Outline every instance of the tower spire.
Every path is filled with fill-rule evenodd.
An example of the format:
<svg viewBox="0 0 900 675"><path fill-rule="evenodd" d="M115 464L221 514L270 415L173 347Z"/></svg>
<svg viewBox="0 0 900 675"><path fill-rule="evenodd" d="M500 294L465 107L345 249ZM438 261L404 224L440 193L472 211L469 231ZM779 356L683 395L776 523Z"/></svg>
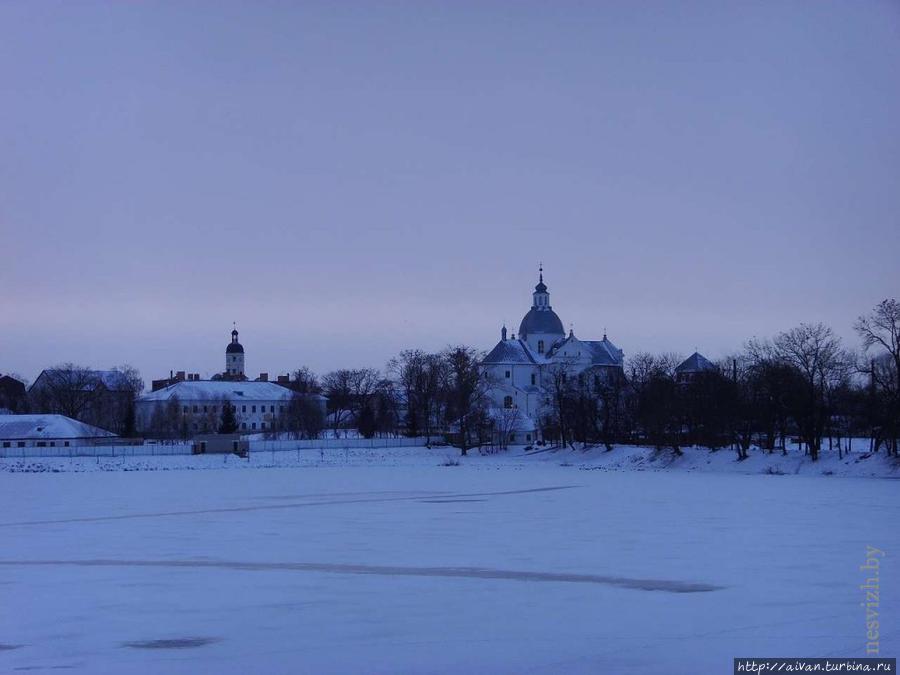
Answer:
<svg viewBox="0 0 900 675"><path fill-rule="evenodd" d="M541 262L539 265L539 283L536 285L534 293L534 307L540 307L549 306L547 287L543 280L543 267ZM538 295L543 296L542 300L538 299Z"/></svg>

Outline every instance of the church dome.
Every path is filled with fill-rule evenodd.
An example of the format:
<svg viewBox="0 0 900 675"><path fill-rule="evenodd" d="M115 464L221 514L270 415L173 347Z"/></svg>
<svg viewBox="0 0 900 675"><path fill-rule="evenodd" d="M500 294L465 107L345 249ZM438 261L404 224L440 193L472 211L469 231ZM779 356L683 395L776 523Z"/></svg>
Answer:
<svg viewBox="0 0 900 675"><path fill-rule="evenodd" d="M543 269L542 264L539 268L539 281L533 293L533 303L531 308L520 323L519 334L521 338L525 338L529 335L538 334L555 334L561 337L565 335L562 322L550 305L548 288L543 279Z"/></svg>
<svg viewBox="0 0 900 675"><path fill-rule="evenodd" d="M244 349L238 341L238 333L236 329L232 331L232 338L231 342L227 345L226 350L226 354L230 354L237 353L244 354Z"/></svg>
<svg viewBox="0 0 900 675"><path fill-rule="evenodd" d="M520 337L524 338L530 334L554 334L565 335L562 322L556 313L551 308L543 309L532 307L521 321L519 329Z"/></svg>

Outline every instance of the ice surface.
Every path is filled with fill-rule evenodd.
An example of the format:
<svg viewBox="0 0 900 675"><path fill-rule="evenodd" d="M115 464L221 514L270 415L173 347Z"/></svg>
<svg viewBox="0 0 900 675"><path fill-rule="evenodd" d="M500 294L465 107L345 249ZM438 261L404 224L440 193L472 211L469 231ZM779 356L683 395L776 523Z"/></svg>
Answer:
<svg viewBox="0 0 900 675"><path fill-rule="evenodd" d="M406 448L346 453L262 453L249 461L226 457L136 458L113 465L86 459L80 471L0 474L0 672L65 668L75 672L156 673L448 673L710 673L729 672L734 655L863 656L866 638L862 590L867 545L887 552L881 560L882 655L897 655L900 483L891 479L812 475L766 475L767 458L752 466L720 453L688 453L682 471L645 453L617 448L611 453L542 453L463 458L459 466L441 466L447 451ZM880 457L826 468L856 470L861 464L891 476L894 469ZM185 468L193 464L208 470L125 471L121 468ZM50 460L50 469L79 460ZM751 473L727 472L731 464ZM715 474L701 470L722 463Z"/></svg>

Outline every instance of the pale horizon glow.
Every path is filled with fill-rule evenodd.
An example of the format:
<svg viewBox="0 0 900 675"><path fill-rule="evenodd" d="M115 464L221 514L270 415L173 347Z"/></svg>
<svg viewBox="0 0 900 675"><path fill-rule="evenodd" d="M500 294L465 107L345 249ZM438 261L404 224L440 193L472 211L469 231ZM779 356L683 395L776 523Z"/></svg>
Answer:
<svg viewBox="0 0 900 675"><path fill-rule="evenodd" d="M247 375L383 365L404 348L436 350L453 343L491 349L504 322L513 333L529 307L541 260L553 308L585 340L608 335L627 355L640 351L702 352L713 360L801 322L825 322L854 349L853 321L883 299L900 295L900 5L878 0L866 3L446 3L3 3L0 7L0 281L0 373L16 372L33 381L43 368L68 361L101 369L129 362L150 382L178 369L210 376L221 371L233 321L245 348Z"/></svg>

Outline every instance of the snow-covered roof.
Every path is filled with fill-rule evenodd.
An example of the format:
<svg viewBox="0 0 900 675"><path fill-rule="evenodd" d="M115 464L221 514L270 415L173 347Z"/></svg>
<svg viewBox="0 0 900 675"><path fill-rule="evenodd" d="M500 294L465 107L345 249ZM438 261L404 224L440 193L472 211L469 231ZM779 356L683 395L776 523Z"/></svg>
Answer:
<svg viewBox="0 0 900 675"><path fill-rule="evenodd" d="M108 431L59 414L25 414L21 415L0 415L0 439L9 440L42 439L68 439L113 437L117 435Z"/></svg>
<svg viewBox="0 0 900 675"><path fill-rule="evenodd" d="M587 350L591 358L591 366L622 366L624 359L624 353L605 337L599 341L579 340L571 334L567 338L559 340L552 345L547 354L548 358L553 359L563 347L570 343L577 345L583 345Z"/></svg>
<svg viewBox="0 0 900 675"><path fill-rule="evenodd" d="M716 369L715 365L703 356L697 352L694 353L677 366L675 370L676 373L684 373L697 372Z"/></svg>
<svg viewBox="0 0 900 675"><path fill-rule="evenodd" d="M89 379L85 381L84 390L93 390L97 385L101 383L110 391L130 391L130 384L124 374L116 370L88 370ZM51 378L56 377L58 373L64 372L60 369L54 368L44 369L32 386L33 387L38 384L44 376Z"/></svg>
<svg viewBox="0 0 900 675"><path fill-rule="evenodd" d="M597 341L582 341L588 347L591 353L592 361L592 365L615 365L622 366L624 358L623 351L619 349L604 336L603 340Z"/></svg>
<svg viewBox="0 0 900 675"><path fill-rule="evenodd" d="M488 354L483 361L484 364L533 364L536 362L527 346L522 340L501 340Z"/></svg>
<svg viewBox="0 0 900 675"><path fill-rule="evenodd" d="M167 401L176 396L182 401L203 400L220 400L224 398L231 400L273 400L290 399L294 393L282 386L271 382L239 381L220 380L214 381L196 381L181 381L145 395L138 399L140 402Z"/></svg>

